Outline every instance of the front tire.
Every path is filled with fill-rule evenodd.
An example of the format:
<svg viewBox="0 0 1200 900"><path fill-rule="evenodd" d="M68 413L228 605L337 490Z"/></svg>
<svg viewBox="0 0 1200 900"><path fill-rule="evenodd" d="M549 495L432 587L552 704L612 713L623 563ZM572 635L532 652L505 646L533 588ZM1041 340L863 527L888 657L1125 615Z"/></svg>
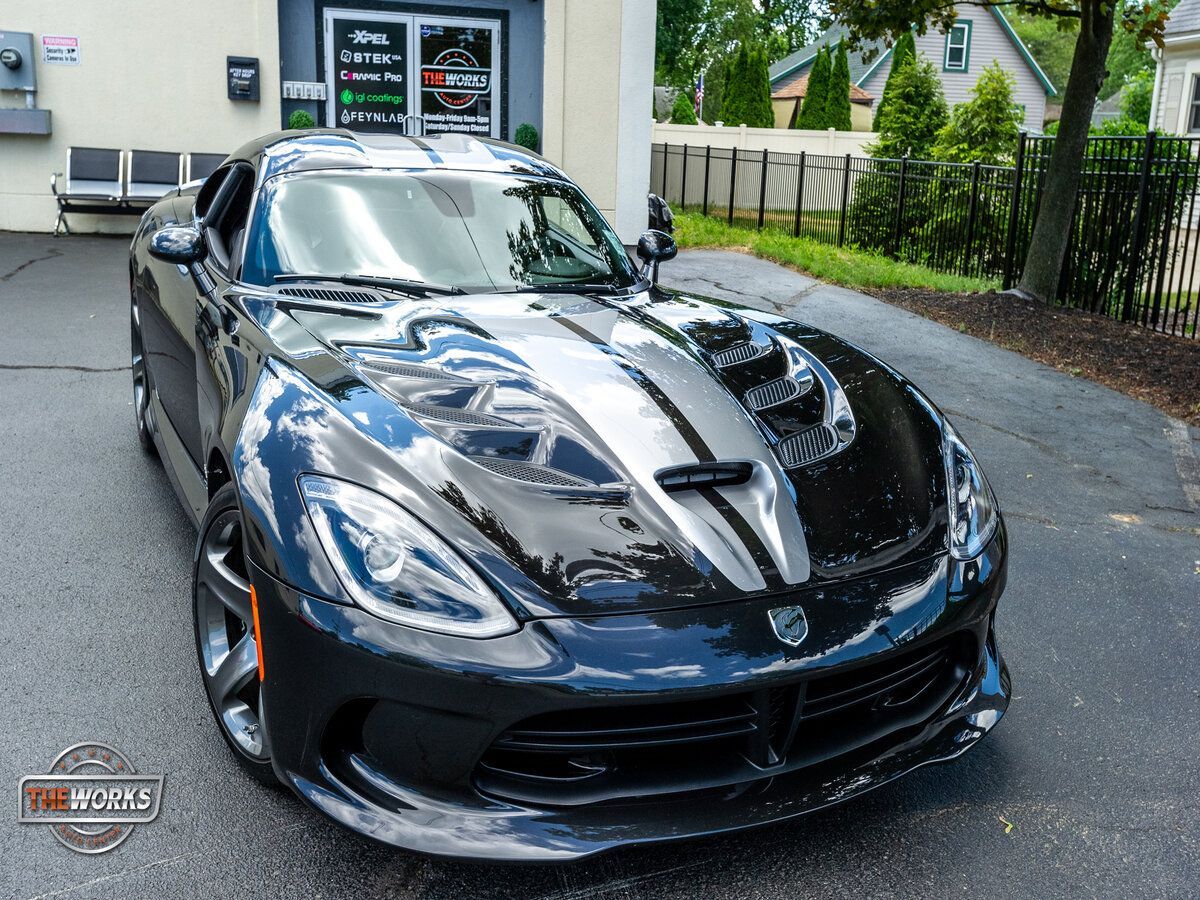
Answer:
<svg viewBox="0 0 1200 900"><path fill-rule="evenodd" d="M262 784L279 786L271 764L269 745L263 719L250 585L244 549L242 515L233 483L222 486L213 498L201 524L194 562L193 603L197 655L206 694L224 739L243 768Z"/></svg>
<svg viewBox="0 0 1200 900"><path fill-rule="evenodd" d="M150 390L140 323L140 313L136 298L131 299L131 368L133 384L133 401L138 438L143 451L149 455L156 456L157 452L150 427L149 412L149 402Z"/></svg>

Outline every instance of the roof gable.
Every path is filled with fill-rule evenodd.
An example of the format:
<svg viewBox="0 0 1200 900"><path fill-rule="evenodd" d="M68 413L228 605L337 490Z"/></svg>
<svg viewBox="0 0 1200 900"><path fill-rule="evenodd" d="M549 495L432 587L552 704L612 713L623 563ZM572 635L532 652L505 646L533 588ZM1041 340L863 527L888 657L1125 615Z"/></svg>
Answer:
<svg viewBox="0 0 1200 900"><path fill-rule="evenodd" d="M835 48L848 36L848 28L839 24L834 24L816 41L771 65L769 69L770 82L773 86L781 80L811 66L820 48L824 46ZM862 87L892 56L892 49L881 40L863 42L857 50L849 52L850 74L852 86ZM1007 38L1017 50L1048 96L1057 96L1057 90L1020 39L1002 12L996 6L989 6L988 10L998 23ZM1182 0L1175 13L1185 6L1196 9L1196 27L1200 28L1200 0ZM864 57L873 54L873 58L868 62Z"/></svg>
<svg viewBox="0 0 1200 900"><path fill-rule="evenodd" d="M1165 32L1166 36L1178 36L1190 33L1200 32L1200 0L1181 0L1177 6L1172 10L1166 24Z"/></svg>

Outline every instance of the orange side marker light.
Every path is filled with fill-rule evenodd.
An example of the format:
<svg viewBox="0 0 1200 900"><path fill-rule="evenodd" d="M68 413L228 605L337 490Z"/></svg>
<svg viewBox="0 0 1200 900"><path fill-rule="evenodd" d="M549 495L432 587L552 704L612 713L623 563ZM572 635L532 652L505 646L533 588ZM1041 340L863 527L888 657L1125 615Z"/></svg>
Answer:
<svg viewBox="0 0 1200 900"><path fill-rule="evenodd" d="M256 645L258 676L261 684L264 679L264 670L263 649L257 599L255 588L251 584L250 589L254 635Z"/></svg>

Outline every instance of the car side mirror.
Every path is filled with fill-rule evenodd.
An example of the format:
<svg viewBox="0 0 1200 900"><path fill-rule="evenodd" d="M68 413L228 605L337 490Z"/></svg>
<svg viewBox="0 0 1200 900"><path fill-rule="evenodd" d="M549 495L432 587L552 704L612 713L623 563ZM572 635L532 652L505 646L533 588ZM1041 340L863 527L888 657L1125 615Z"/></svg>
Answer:
<svg viewBox="0 0 1200 900"><path fill-rule="evenodd" d="M642 234L637 245L637 255L650 270L651 281L656 283L658 279L658 267L660 263L671 260L677 255L678 249L676 242L670 235L664 232L650 229Z"/></svg>
<svg viewBox="0 0 1200 900"><path fill-rule="evenodd" d="M190 266L202 259L206 251L204 238L198 229L189 225L174 225L161 228L150 237L149 253L156 258L172 264Z"/></svg>

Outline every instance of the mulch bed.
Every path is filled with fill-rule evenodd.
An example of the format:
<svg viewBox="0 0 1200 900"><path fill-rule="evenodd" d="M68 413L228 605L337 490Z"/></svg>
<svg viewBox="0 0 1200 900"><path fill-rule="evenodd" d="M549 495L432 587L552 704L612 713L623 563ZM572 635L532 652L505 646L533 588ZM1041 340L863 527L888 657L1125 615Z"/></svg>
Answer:
<svg viewBox="0 0 1200 900"><path fill-rule="evenodd" d="M1043 306L993 292L981 294L948 294L924 289L894 288L867 290L880 299L1076 376L1086 377L1152 405L1195 426L1200 426L1200 339L1172 337L1079 310Z"/></svg>

